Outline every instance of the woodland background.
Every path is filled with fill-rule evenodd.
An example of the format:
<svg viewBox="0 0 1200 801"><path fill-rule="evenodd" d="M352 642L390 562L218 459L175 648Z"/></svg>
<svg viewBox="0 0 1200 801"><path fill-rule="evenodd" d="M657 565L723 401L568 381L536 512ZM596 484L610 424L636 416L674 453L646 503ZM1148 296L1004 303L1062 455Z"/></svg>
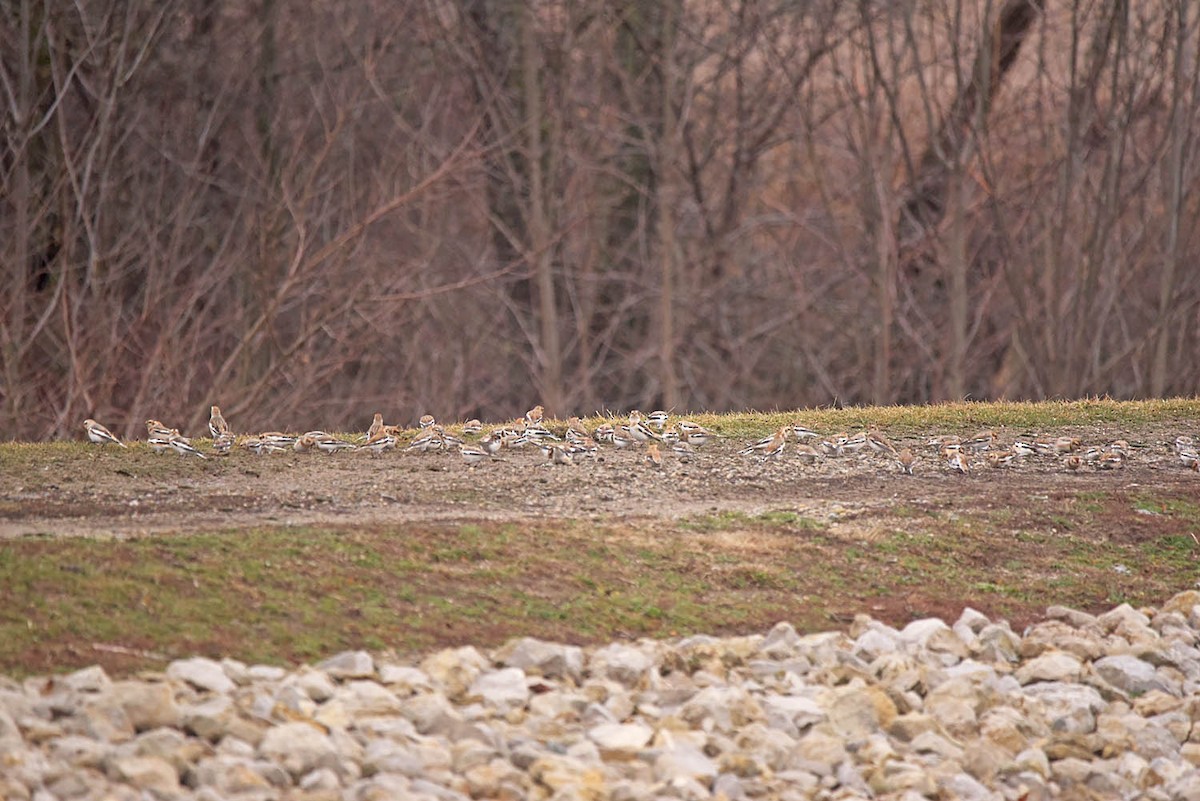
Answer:
<svg viewBox="0 0 1200 801"><path fill-rule="evenodd" d="M1200 244L1197 240L1200 4L1183 0L569 0L15 0L0 5L0 438L78 436L80 420L92 415L122 434L141 433L147 416L197 433L215 402L237 428L364 429L374 411L403 424L428 411L442 418L506 419L541 401L557 416L608 408L732 409L953 399L1192 395L1200 389Z"/></svg>

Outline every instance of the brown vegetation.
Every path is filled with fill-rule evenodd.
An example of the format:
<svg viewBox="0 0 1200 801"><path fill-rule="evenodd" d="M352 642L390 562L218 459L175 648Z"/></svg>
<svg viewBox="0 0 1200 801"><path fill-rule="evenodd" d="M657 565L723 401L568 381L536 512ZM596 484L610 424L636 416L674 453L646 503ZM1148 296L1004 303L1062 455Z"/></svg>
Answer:
<svg viewBox="0 0 1200 801"><path fill-rule="evenodd" d="M0 436L62 436L91 415L127 436L151 416L197 431L214 401L246 430L280 426L350 428L371 414L509 417L541 399L553 415L611 407L738 408L986 397L1193 395L1200 386L1200 281L1196 219L1200 9L1182 0L1047 3L1043 0L631 2L367 0L339 4L185 0L17 0L0 10Z"/></svg>

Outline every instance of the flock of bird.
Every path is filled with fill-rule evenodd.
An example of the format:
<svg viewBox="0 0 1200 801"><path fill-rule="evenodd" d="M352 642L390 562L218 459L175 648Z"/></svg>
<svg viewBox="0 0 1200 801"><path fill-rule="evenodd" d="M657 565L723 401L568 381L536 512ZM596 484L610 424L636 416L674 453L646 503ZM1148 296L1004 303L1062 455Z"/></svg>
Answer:
<svg viewBox="0 0 1200 801"><path fill-rule="evenodd" d="M644 462L661 470L667 455L683 463L693 459L699 447L724 436L686 419L674 419L666 410L644 415L634 409L625 421L614 419L589 429L579 417L571 417L564 428L550 429L540 404L515 421L485 431L480 420L470 420L461 426L462 438L450 433L430 415L421 416L418 430L402 449L423 453L455 450L470 467L492 460L503 459L502 453L535 445L548 465L566 465L598 455L603 444L619 449L641 448ZM1047 440L1035 437L1014 440L1008 447L999 447L997 433L988 429L968 438L936 435L925 443L947 470L964 475L983 465L1002 469L1028 457L1057 459L1066 470L1077 471L1089 466L1098 470L1122 469L1130 456L1131 444L1119 439L1105 446L1084 446L1079 438L1064 435ZM211 406L209 425L212 453L226 456L236 445L257 454L293 452L364 450L376 456L399 448L406 429L384 424L382 414L376 413L367 433L352 441L316 429L299 435L268 431L255 436L234 434L218 406ZM918 459L910 448L898 448L878 430L827 436L799 424L782 426L771 435L741 447L739 454L765 462L780 459L789 450L806 463L867 451L893 461L902 473L912 475ZM156 420L146 420L148 446L156 452L208 458L188 437ZM1184 467L1200 473L1200 453L1193 438L1185 435L1175 438L1172 449ZM127 446L107 428L91 418L82 424L90 441L102 445Z"/></svg>

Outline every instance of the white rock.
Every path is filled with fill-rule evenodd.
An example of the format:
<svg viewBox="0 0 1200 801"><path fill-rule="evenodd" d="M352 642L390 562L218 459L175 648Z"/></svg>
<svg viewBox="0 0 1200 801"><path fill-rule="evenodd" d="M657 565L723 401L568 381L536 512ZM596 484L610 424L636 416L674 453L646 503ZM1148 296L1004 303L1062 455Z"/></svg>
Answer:
<svg viewBox="0 0 1200 801"><path fill-rule="evenodd" d="M276 682L282 680L286 675L286 671L282 668L277 666L260 664L251 666L246 671L246 676L250 681L259 682ZM226 669L228 673L228 667Z"/></svg>
<svg viewBox="0 0 1200 801"><path fill-rule="evenodd" d="M660 781L670 782L682 779L691 779L707 783L715 779L718 772L717 765L698 748L684 744L677 744L673 747L664 750L655 761L654 766L655 778Z"/></svg>
<svg viewBox="0 0 1200 801"><path fill-rule="evenodd" d="M219 663L213 660L202 657L195 657L184 660L177 660L170 663L167 668L166 673L168 677L181 681L187 682L198 689L218 693L230 693L236 688L236 684L229 678Z"/></svg>
<svg viewBox="0 0 1200 801"><path fill-rule="evenodd" d="M578 683L582 676L584 661L583 650L578 647L549 642L529 637L525 637L508 643L497 652L496 658L499 663L507 667L519 668L532 675L540 675L549 678L568 678Z"/></svg>
<svg viewBox="0 0 1200 801"><path fill-rule="evenodd" d="M322 671L332 678L340 679L373 678L375 674L374 660L366 651L344 651L317 664L316 669Z"/></svg>
<svg viewBox="0 0 1200 801"><path fill-rule="evenodd" d="M106 706L119 708L125 715L129 723L135 730L140 731L163 726L174 727L179 725L181 713L175 701L171 686L165 683L149 683L134 681L121 681L114 683L93 702Z"/></svg>
<svg viewBox="0 0 1200 801"><path fill-rule="evenodd" d="M592 656L589 668L593 674L614 680L626 686L636 686L653 665L651 658L640 649L627 645L616 643L597 650Z"/></svg>
<svg viewBox="0 0 1200 801"><path fill-rule="evenodd" d="M1023 685L1035 682L1056 682L1077 680L1082 673L1082 662L1075 655L1060 651L1049 651L1022 664L1015 672L1016 679Z"/></svg>
<svg viewBox="0 0 1200 801"><path fill-rule="evenodd" d="M160 757L128 757L114 760L108 770L113 779L127 783L140 790L145 790L156 794L169 795L176 794L180 789L178 775L170 763Z"/></svg>
<svg viewBox="0 0 1200 801"><path fill-rule="evenodd" d="M1089 686L1072 684L1061 682L1046 682L1028 685L1022 689L1023 695L1040 703L1046 714L1046 722L1053 731L1072 734L1087 734L1095 729L1095 715L1105 709L1106 704L1098 691Z"/></svg>
<svg viewBox="0 0 1200 801"><path fill-rule="evenodd" d="M219 695L207 699L202 703L184 707L182 711L182 724L184 729L203 739L214 742L219 740L229 732L231 726L237 718L237 710L229 696Z"/></svg>
<svg viewBox="0 0 1200 801"><path fill-rule="evenodd" d="M645 747L650 741L654 734L653 729L641 723L620 724L616 723L608 723L595 726L587 731L587 736L604 752L634 752Z"/></svg>
<svg viewBox="0 0 1200 801"><path fill-rule="evenodd" d="M95 665L75 671L61 678L61 682L73 691L83 693L98 693L108 689L112 683L107 674L101 666Z"/></svg>
<svg viewBox="0 0 1200 801"><path fill-rule="evenodd" d="M337 687L330 677L324 671L306 668L289 678L290 684L294 686L311 700L317 703L321 703L329 699L335 694Z"/></svg>
<svg viewBox="0 0 1200 801"><path fill-rule="evenodd" d="M488 662L475 647L466 646L455 649L447 649L434 653L423 660L420 667L450 699L457 700L484 670L488 668Z"/></svg>
<svg viewBox="0 0 1200 801"><path fill-rule="evenodd" d="M268 730L258 748L258 753L264 758L280 764L294 777L299 777L317 768L324 767L336 768L338 763L337 750L329 737L312 725L300 722L281 724Z"/></svg>
<svg viewBox="0 0 1200 801"><path fill-rule="evenodd" d="M399 714L402 708L402 702L396 694L375 681L367 680L349 681L345 686L341 687L327 703L338 702L343 704L348 714L355 718L360 717L387 716Z"/></svg>
<svg viewBox="0 0 1200 801"><path fill-rule="evenodd" d="M413 666L390 664L378 665L379 681L396 692L408 695L433 689L432 679L423 671Z"/></svg>
<svg viewBox="0 0 1200 801"><path fill-rule="evenodd" d="M1128 693L1143 693L1152 690L1158 690L1174 694L1179 692L1179 687L1173 687L1158 676L1153 665L1130 655L1116 655L1105 657L1095 661L1092 666L1100 676L1111 685Z"/></svg>
<svg viewBox="0 0 1200 801"><path fill-rule="evenodd" d="M530 692L524 670L516 667L510 667L482 674L469 686L468 696L480 699L486 705L500 709L505 709L524 706L530 696Z"/></svg>

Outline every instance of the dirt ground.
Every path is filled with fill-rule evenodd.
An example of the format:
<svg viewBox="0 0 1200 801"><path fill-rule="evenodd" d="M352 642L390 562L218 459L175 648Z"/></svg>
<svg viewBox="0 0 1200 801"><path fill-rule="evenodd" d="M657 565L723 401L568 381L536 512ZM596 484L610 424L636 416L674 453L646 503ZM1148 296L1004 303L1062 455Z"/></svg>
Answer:
<svg viewBox="0 0 1200 801"><path fill-rule="evenodd" d="M928 615L953 621L967 605L1022 627L1057 602L1095 612L1122 602L1153 604L1200 584L1200 475L1182 467L1169 444L1188 424L1064 428L1041 435L1069 434L1092 446L1127 439L1131 455L1122 470L1068 470L1057 457L1032 457L998 470L979 460L968 475L953 474L926 442L937 430L893 440L919 456L913 476L902 475L894 461L866 452L806 465L792 452L770 463L737 454L743 439L717 439L686 464L670 459L657 471L635 450L606 449L596 458L568 466L548 466L534 447L470 468L454 453L233 454L204 460L79 444L0 447L0 572L16 583L0 628L16 640L0 652L0 671L48 671L99 662L121 673L156 665L155 653L241 654L242 658L294 661L381 641L414 651L461 644L498 645L510 636L530 635L581 643L623 636L668 636L686 630L720 633L759 631L784 618L809 631L846 626L861 612L896 625ZM259 605L214 612L206 582ZM130 540L130 548L78 549L79 538ZM111 615L122 624L110 634L97 633ZM257 536L212 539L214 533L243 531ZM1001 430L1000 447L1026 433ZM376 610L355 622L346 610ZM378 561L382 568L362 569L357 560ZM203 543L180 554L181 542Z"/></svg>
<svg viewBox="0 0 1200 801"><path fill-rule="evenodd" d="M0 539L36 535L117 537L273 525L464 521L518 521L523 519L674 520L701 515L786 511L868 534L892 510L1015 510L1024 514L1051 513L1064 497L1111 492L1200 498L1200 476L1180 466L1169 445L1181 429L1154 426L1132 429L1104 426L1054 431L1080 438L1086 446L1126 438L1133 452L1123 470L1067 469L1054 457L1030 457L1006 469L993 469L978 458L970 475L953 474L926 443L929 435L896 440L897 447L910 447L919 459L912 477L901 474L893 461L866 451L809 465L789 453L769 462L738 454L742 441L718 440L703 447L689 464L666 457L663 470L653 469L635 449L605 449L598 457L567 466L546 465L535 447L508 453L502 459L468 468L456 453L387 453L377 457L365 453L256 455L243 451L205 461L137 449L93 448L84 453L53 453L41 459L7 467L0 502ZM1107 521L1110 536L1125 536L1120 519ZM1001 446L1019 434L1000 432Z"/></svg>

